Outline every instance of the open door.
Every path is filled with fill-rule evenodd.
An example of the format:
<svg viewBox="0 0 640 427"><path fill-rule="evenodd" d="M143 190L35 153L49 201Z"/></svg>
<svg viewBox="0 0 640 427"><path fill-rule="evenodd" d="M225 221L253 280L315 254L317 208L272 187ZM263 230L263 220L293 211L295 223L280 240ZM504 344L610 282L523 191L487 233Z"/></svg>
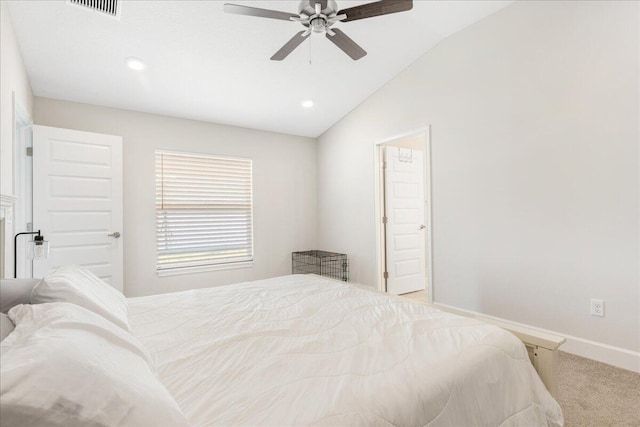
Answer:
<svg viewBox="0 0 640 427"><path fill-rule="evenodd" d="M33 260L33 277L44 277L50 270L69 263L82 265L119 290L123 290L123 266L122 137L40 126L33 126L33 230L40 229L45 239L49 241L50 252L48 258Z"/></svg>
<svg viewBox="0 0 640 427"><path fill-rule="evenodd" d="M397 295L426 289L425 200L424 193L424 160L422 151L392 146L384 146L384 211L386 259L386 268L387 292Z"/></svg>

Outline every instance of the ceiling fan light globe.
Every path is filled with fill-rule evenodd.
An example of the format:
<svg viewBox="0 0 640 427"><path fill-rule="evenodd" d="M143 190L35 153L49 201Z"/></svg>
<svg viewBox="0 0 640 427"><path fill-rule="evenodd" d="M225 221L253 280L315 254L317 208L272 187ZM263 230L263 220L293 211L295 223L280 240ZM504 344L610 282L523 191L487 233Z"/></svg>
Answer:
<svg viewBox="0 0 640 427"><path fill-rule="evenodd" d="M310 23L313 32L317 33L321 33L325 31L326 26L326 22L324 19L320 18L314 18Z"/></svg>

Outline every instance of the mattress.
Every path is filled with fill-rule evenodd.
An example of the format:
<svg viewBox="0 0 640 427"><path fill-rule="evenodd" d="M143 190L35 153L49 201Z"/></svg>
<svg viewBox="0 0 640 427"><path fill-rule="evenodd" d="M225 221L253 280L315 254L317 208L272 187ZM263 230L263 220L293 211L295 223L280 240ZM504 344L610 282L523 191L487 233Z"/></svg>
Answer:
<svg viewBox="0 0 640 427"><path fill-rule="evenodd" d="M140 339L150 353L159 378L176 400L189 421L196 426L223 425L277 425L456 426L563 425L560 407L547 391L531 364L524 345L509 332L474 319L457 316L401 298L314 276L293 275L271 279L197 290L129 299L129 320L133 334Z"/></svg>

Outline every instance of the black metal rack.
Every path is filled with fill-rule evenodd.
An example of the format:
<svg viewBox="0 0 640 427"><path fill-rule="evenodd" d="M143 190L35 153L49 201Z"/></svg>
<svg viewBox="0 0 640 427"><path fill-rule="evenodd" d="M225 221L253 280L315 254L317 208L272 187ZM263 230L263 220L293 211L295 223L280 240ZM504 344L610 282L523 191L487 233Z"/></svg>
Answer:
<svg viewBox="0 0 640 427"><path fill-rule="evenodd" d="M344 281L349 281L349 274L348 259L346 254L337 253L318 250L308 250L310 251L292 252L292 274L316 274Z"/></svg>

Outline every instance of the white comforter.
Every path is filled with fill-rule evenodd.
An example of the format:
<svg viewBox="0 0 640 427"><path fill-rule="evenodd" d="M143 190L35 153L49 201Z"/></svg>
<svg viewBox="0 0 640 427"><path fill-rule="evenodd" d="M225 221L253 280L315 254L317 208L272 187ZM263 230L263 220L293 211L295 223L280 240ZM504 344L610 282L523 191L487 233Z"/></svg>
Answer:
<svg viewBox="0 0 640 427"><path fill-rule="evenodd" d="M139 298L129 299L129 319L133 333L144 343L151 354L160 379L175 398L192 425L330 425L403 426L444 425L453 426L562 425L562 414L558 405L548 393L529 361L526 349L513 335L497 327L439 311L407 300L312 276L295 275L247 283Z"/></svg>

